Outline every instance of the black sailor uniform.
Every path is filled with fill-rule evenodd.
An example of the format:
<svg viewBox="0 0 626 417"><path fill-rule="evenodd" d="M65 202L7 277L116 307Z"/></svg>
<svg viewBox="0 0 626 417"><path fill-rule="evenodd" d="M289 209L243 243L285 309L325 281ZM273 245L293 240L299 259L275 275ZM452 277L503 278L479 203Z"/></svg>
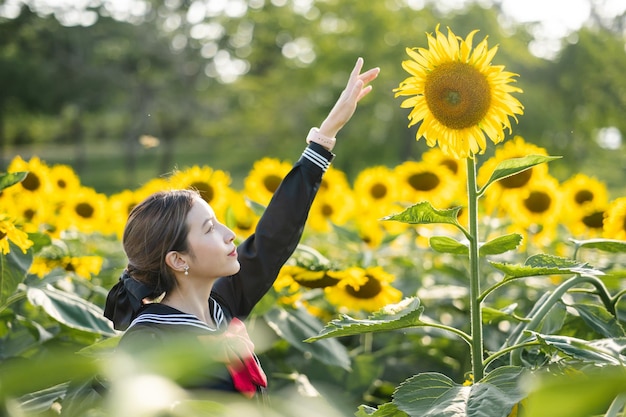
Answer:
<svg viewBox="0 0 626 417"><path fill-rule="evenodd" d="M146 346L153 348L178 335L210 336L223 332L235 321L244 320L253 308L272 286L281 268L294 252L301 238L311 205L319 188L323 174L335 156L317 143L311 143L305 149L302 155L282 181L259 221L254 233L237 247L238 257L241 267L237 274L219 279L214 284L209 301L210 312L217 328L212 328L194 316L162 304L154 303L144 305L121 339L119 348L140 355ZM226 366L211 366L201 378L182 385L191 389L197 388L226 391L238 391ZM263 388L258 385L256 392L263 392ZM254 360L259 363L255 355Z"/></svg>

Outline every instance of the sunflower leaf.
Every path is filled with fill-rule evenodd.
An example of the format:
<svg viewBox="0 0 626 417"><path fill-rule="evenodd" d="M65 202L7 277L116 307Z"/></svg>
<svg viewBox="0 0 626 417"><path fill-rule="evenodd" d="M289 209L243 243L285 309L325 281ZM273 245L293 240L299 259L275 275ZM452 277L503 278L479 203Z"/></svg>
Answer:
<svg viewBox="0 0 626 417"><path fill-rule="evenodd" d="M490 262L490 264L500 271L504 272L509 279L535 276L567 274L578 274L599 275L603 274L601 271L588 267L588 264L570 259L546 254L538 254L530 257L525 261L524 265L517 265L495 262Z"/></svg>
<svg viewBox="0 0 626 417"><path fill-rule="evenodd" d="M562 158L559 156L529 155L519 158L513 158L502 161L498 165L487 182L479 192L480 196L492 183L519 173L531 168L534 166Z"/></svg>
<svg viewBox="0 0 626 417"><path fill-rule="evenodd" d="M520 234L515 233L497 237L488 242L487 242L480 247L479 252L481 256L490 255L496 255L501 254L508 251L516 249L520 244L523 238Z"/></svg>
<svg viewBox="0 0 626 417"><path fill-rule="evenodd" d="M437 417L444 416L448 417L455 416L492 417L509 415L514 406L518 403L527 395L519 384L520 379L527 373L523 368L511 366L503 366L496 369L487 375L482 380L469 385L461 385L454 382L448 377L442 374L433 372L421 373L413 376L401 383L394 393L393 402L400 409L411 416Z"/></svg>
<svg viewBox="0 0 626 417"><path fill-rule="evenodd" d="M448 209L441 210L433 208L429 201L423 201L412 206L403 211L403 212L383 217L381 220L385 221L392 220L410 224L433 224L438 223L451 224L461 228L457 219L461 206Z"/></svg>
<svg viewBox="0 0 626 417"><path fill-rule="evenodd" d="M582 248L582 247L601 250L606 252L615 253L626 253L626 241L617 240L609 239L600 239L580 240L570 239L575 245Z"/></svg>
<svg viewBox="0 0 626 417"><path fill-rule="evenodd" d="M462 255L467 255L469 251L468 247L460 242L452 238L445 236L434 236L430 238L429 243L431 248L440 253L448 253Z"/></svg>
<svg viewBox="0 0 626 417"><path fill-rule="evenodd" d="M5 173L0 176L0 190L2 190L20 182L24 180L29 172L16 172L14 173Z"/></svg>
<svg viewBox="0 0 626 417"><path fill-rule="evenodd" d="M400 303L388 305L369 316L368 319L355 319L347 315L343 314L340 319L333 320L324 327L317 336L311 337L305 340L305 342L312 342L331 337L347 336L374 332L379 331L387 331L419 326L428 325L419 319L424 307L420 305L420 299L413 297L404 299Z"/></svg>

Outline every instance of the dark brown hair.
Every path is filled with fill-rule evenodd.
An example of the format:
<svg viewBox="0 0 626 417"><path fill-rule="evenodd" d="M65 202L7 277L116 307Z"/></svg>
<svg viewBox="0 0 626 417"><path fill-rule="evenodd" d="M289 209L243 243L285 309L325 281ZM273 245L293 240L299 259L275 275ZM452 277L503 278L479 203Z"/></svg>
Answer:
<svg viewBox="0 0 626 417"><path fill-rule="evenodd" d="M170 291L177 285L173 274L165 262L166 254L171 251L187 252L188 248L186 218L194 202L200 196L195 190L173 190L159 192L152 194L131 210L123 235L123 247L128 259L128 265L127 269L130 276L154 290L150 298L155 298L164 293Z"/></svg>

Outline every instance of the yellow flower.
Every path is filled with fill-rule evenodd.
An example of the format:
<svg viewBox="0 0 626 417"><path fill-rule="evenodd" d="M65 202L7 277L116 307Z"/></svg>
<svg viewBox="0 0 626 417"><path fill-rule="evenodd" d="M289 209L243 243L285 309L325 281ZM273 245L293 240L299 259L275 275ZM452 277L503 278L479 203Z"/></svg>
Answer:
<svg viewBox="0 0 626 417"><path fill-rule="evenodd" d="M543 247L552 244L556 235L557 227L559 223L562 206L562 200L559 182L554 178L546 175L540 182L536 182L526 187L523 194L519 194L512 198L508 207L510 217L513 222L510 230L518 232L527 237L529 241L539 247Z"/></svg>
<svg viewBox="0 0 626 417"><path fill-rule="evenodd" d="M379 209L379 212L384 215L388 214L388 207L395 204L400 200L399 185L398 179L393 170L384 166L375 166L366 168L359 172L355 179L353 189L360 205L367 207L371 205Z"/></svg>
<svg viewBox="0 0 626 417"><path fill-rule="evenodd" d="M218 218L223 218L224 213L228 204L228 193L231 181L230 176L225 172L221 170L214 170L209 167L194 166L177 172L170 177L169 182L172 188L177 189L194 189L198 191L203 199L211 205Z"/></svg>
<svg viewBox="0 0 626 417"><path fill-rule="evenodd" d="M36 275L41 278L45 277L49 273L56 268L61 268L66 271L70 272L87 279L90 279L92 275L96 275L100 273L103 263L102 257L96 256L64 256L60 258L53 258L35 257L28 272Z"/></svg>
<svg viewBox="0 0 626 417"><path fill-rule="evenodd" d="M96 256L83 256L79 257L69 256L65 256L60 261L63 268L69 272L73 272L78 275L85 278L91 278L92 275L96 275L100 273L102 267L103 261L102 257Z"/></svg>
<svg viewBox="0 0 626 417"><path fill-rule="evenodd" d="M225 221L228 227L230 227L239 238L244 239L248 237L254 232L260 217L253 209L249 203L241 193L233 190L230 190L228 199L229 204L226 210Z"/></svg>
<svg viewBox="0 0 626 417"><path fill-rule="evenodd" d="M497 51L497 46L488 50L487 37L473 48L473 37L478 31L473 31L464 39L457 37L448 27L448 36L443 35L437 26L435 36L427 34L428 48L407 48L407 53L411 59L403 62L402 66L411 76L400 83L399 87L394 90L397 96L413 96L402 101L401 108L412 108L408 117L410 121L409 127L421 122L416 135L418 140L423 136L432 148L438 143L443 152L459 159L473 156L484 151L486 147L486 137L496 144L504 140L504 128L511 130L509 116L517 120L515 114L523 114L523 105L509 93L523 92L519 88L509 85L517 74L505 71L503 66L492 66L491 61Z"/></svg>
<svg viewBox="0 0 626 417"><path fill-rule="evenodd" d="M323 232L327 232L331 230L331 224L340 225L345 225L352 217L354 210L354 198L352 190L348 187L341 189L337 186L325 189L326 191L320 191L316 197L312 205L307 223L313 231Z"/></svg>
<svg viewBox="0 0 626 417"><path fill-rule="evenodd" d="M600 236L602 231L603 221L603 214L608 205L608 191L606 185L597 179L583 174L577 174L562 184L563 196L563 203L567 210L563 210L562 217L565 224L574 235L586 235L590 237Z"/></svg>
<svg viewBox="0 0 626 417"><path fill-rule="evenodd" d="M290 171L292 164L287 162L282 162L273 158L264 158L255 162L251 170L244 180L244 188L243 192L246 197L259 204L267 205L286 174Z"/></svg>
<svg viewBox="0 0 626 417"><path fill-rule="evenodd" d="M0 197L0 203L6 210L6 214L13 218L23 231L27 233L32 233L40 232L42 233L49 232L55 227L52 223L56 217L54 209L50 204L46 204L45 198L42 194L25 193L13 194L3 193Z"/></svg>
<svg viewBox="0 0 626 417"><path fill-rule="evenodd" d="M540 164L526 170L493 183L486 191L485 196L485 207L488 213L498 209L506 208L508 202L519 194L525 194L526 188L537 182L541 182L543 178L548 175L548 168L547 164ZM519 158L531 155L537 155L548 156L545 149L526 142L521 136L516 136L510 141L506 142L503 146L496 149L494 156L485 161L478 170L477 178L478 184L484 184L488 181L496 167L503 161L514 158Z"/></svg>
<svg viewBox="0 0 626 417"><path fill-rule="evenodd" d="M605 238L622 240L626 240L626 197L621 197L611 202L605 214L603 230L603 234Z"/></svg>
<svg viewBox="0 0 626 417"><path fill-rule="evenodd" d="M88 187L81 187L72 194L68 196L60 211L58 228L62 230L75 230L87 233L100 232L105 233L109 233L111 228L108 223L107 209L108 205L107 196L97 192L93 189Z"/></svg>
<svg viewBox="0 0 626 417"><path fill-rule="evenodd" d="M4 214L0 214L0 248L3 254L7 254L10 253L10 246L9 241L16 245L24 254L34 243L29 239L27 234L21 230L18 229L11 218Z"/></svg>
<svg viewBox="0 0 626 417"><path fill-rule="evenodd" d="M358 212L358 215L355 216L355 227L358 235L362 242L372 249L378 248L382 243L386 235L384 226L380 220L381 215L375 215L365 209Z"/></svg>
<svg viewBox="0 0 626 417"><path fill-rule="evenodd" d="M448 169L443 169L425 162L406 161L394 168L395 175L398 178L401 189L401 197L403 202L410 204L423 201L428 201L435 207L444 208L451 204L457 196L457 192L459 189L458 183L455 178Z"/></svg>
<svg viewBox="0 0 626 417"><path fill-rule="evenodd" d="M16 156L11 162L7 168L7 172L28 172L24 180L17 184L4 190L3 193L15 194L17 193L50 195L52 189L52 185L50 181L50 168L42 161L37 157L33 157L27 162L23 160L20 156Z"/></svg>
<svg viewBox="0 0 626 417"><path fill-rule="evenodd" d="M110 232L116 234L121 240L126 222L131 211L142 199L143 197L137 193L130 190L123 190L123 191L110 195L108 199L108 211L107 209L109 227Z"/></svg>
<svg viewBox="0 0 626 417"><path fill-rule="evenodd" d="M59 193L60 196L64 193L70 193L79 188L81 184L78 176L73 169L73 168L67 165L58 164L51 167L49 173L51 183L54 189L53 193Z"/></svg>
<svg viewBox="0 0 626 417"><path fill-rule="evenodd" d="M332 275L341 279L337 285L325 288L326 300L341 310L358 312L360 311L371 312L376 311L387 305L399 302L402 298L402 293L390 284L395 280L395 276L386 272L380 267L370 267L365 269L357 267L353 267L346 270L333 273Z"/></svg>

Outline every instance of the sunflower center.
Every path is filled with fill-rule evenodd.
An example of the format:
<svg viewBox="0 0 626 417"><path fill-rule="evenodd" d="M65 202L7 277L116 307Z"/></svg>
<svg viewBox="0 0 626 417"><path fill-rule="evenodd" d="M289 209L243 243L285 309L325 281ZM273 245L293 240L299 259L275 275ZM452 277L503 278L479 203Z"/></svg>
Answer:
<svg viewBox="0 0 626 417"><path fill-rule="evenodd" d="M434 189L439 185L440 181L439 177L435 174L431 172L424 172L411 175L408 180L409 185L415 190L425 192L430 191Z"/></svg>
<svg viewBox="0 0 626 417"><path fill-rule="evenodd" d="M457 173L459 168L458 164L455 160L451 159L446 159L442 161L441 164L442 165L446 167L452 172L455 174Z"/></svg>
<svg viewBox="0 0 626 417"><path fill-rule="evenodd" d="M269 193L274 193L278 187L282 180L278 175L267 175L263 180L263 184L267 191L271 192Z"/></svg>
<svg viewBox="0 0 626 417"><path fill-rule="evenodd" d="M533 191L524 201L524 205L530 212L535 213L545 213L550 207L552 199L546 193L537 191Z"/></svg>
<svg viewBox="0 0 626 417"><path fill-rule="evenodd" d="M384 184L377 183L371 187L370 192L371 196L376 199L381 199L385 197L387 193L387 188Z"/></svg>
<svg viewBox="0 0 626 417"><path fill-rule="evenodd" d="M594 196L592 192L588 190L581 190L576 193L574 198L576 203L580 205L593 200Z"/></svg>
<svg viewBox="0 0 626 417"><path fill-rule="evenodd" d="M195 182L190 185L190 187L197 190L205 201L210 204L214 197L215 193L213 187L209 184L205 182Z"/></svg>
<svg viewBox="0 0 626 417"><path fill-rule="evenodd" d="M35 210L28 208L29 209L25 209L22 214L25 219L29 221L33 219L35 215Z"/></svg>
<svg viewBox="0 0 626 417"><path fill-rule="evenodd" d="M604 212L600 211L599 212L595 212L583 217L582 220L583 224L584 224L588 227L594 229L602 229L603 227Z"/></svg>
<svg viewBox="0 0 626 417"><path fill-rule="evenodd" d="M346 291L352 296L356 298L367 299L373 298L381 292L382 288L380 282L376 279L367 275L368 281L357 290L350 286L346 286Z"/></svg>
<svg viewBox="0 0 626 417"><path fill-rule="evenodd" d="M75 206L75 211L80 217L85 218L90 218L92 217L94 213L94 209L90 204L86 203L82 202L84 203L80 203Z"/></svg>
<svg viewBox="0 0 626 417"><path fill-rule="evenodd" d="M435 118L442 124L451 129L459 130L478 125L488 112L491 102L491 90L486 76L472 65L460 62L447 62L438 66L428 74L425 81L424 96L429 109Z"/></svg>
<svg viewBox="0 0 626 417"><path fill-rule="evenodd" d="M31 191L35 191L40 188L41 184L39 177L35 174L31 172L29 172L22 182L22 186L27 190Z"/></svg>
<svg viewBox="0 0 626 417"><path fill-rule="evenodd" d="M326 274L324 274L321 278L314 280L306 280L298 279L295 276L294 279L299 284L304 287L313 289L314 288L323 288L336 285L339 281L339 279L333 278Z"/></svg>
<svg viewBox="0 0 626 417"><path fill-rule="evenodd" d="M61 179L60 178L57 182L57 186L62 189L65 189L67 186L67 184L65 180Z"/></svg>
<svg viewBox="0 0 626 417"><path fill-rule="evenodd" d="M332 206L328 204L324 204L321 210L322 215L327 218L331 216L334 212L334 211Z"/></svg>
<svg viewBox="0 0 626 417"><path fill-rule="evenodd" d="M502 187L510 189L521 188L525 186L529 182L532 175L532 169L528 169L526 170L506 178L499 181Z"/></svg>

